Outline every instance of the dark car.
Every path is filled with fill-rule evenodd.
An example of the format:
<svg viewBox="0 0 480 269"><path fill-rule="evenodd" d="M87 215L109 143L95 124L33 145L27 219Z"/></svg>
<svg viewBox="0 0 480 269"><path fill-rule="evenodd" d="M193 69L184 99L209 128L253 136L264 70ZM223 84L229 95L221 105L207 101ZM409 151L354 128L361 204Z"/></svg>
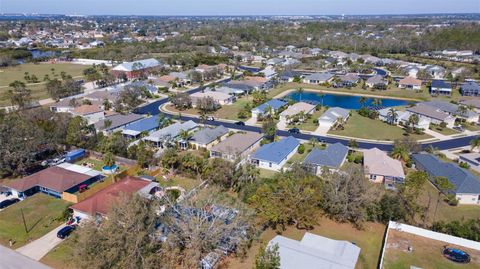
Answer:
<svg viewBox="0 0 480 269"><path fill-rule="evenodd" d="M0 209L6 208L7 207L20 201L21 200L17 198L13 198L11 199L5 200L1 202L0 203Z"/></svg>
<svg viewBox="0 0 480 269"><path fill-rule="evenodd" d="M292 128L288 130L289 133L296 134L300 134L300 130L297 128Z"/></svg>
<svg viewBox="0 0 480 269"><path fill-rule="evenodd" d="M64 238L68 237L75 228L75 226L65 226L65 227L58 231L57 233L57 237L61 239L66 239Z"/></svg>
<svg viewBox="0 0 480 269"><path fill-rule="evenodd" d="M239 122L235 122L235 124L241 126L245 126L245 123L241 121L237 121Z"/></svg>

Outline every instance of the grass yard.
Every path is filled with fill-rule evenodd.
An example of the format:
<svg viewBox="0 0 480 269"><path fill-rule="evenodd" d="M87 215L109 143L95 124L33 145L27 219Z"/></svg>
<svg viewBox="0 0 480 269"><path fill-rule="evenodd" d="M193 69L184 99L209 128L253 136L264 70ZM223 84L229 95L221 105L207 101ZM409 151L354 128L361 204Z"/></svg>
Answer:
<svg viewBox="0 0 480 269"><path fill-rule="evenodd" d="M277 172L278 174L278 172L271 170L260 168L259 167L260 174L260 178L272 178Z"/></svg>
<svg viewBox="0 0 480 269"><path fill-rule="evenodd" d="M385 229L385 225L367 222L363 230L359 230L355 228L350 224L346 223L338 223L326 218L321 218L317 226L309 232L315 234L338 240L344 240L356 243L361 249L360 255L356 267L358 269L367 269L376 268L380 255ZM258 252L259 248L262 243L267 243L278 234L275 231L270 229L263 232L260 237L259 242L255 242L248 252L246 258L232 258L228 260L228 268L233 269L253 268L255 257ZM299 230L293 227L288 227L281 235L297 240L300 240L306 232L305 230Z"/></svg>
<svg viewBox="0 0 480 269"><path fill-rule="evenodd" d="M44 76L48 74L51 79L56 78L60 78L60 74L62 71L73 77L83 77L83 70L89 66L65 63L41 63L37 64L29 63L12 67L4 68L0 68L0 105L9 105L9 102L5 98L3 93L9 89L8 85L14 81L17 80L21 81L27 84L27 88L31 90L34 99L43 99L49 97L45 88L45 83L43 80ZM25 72L28 72L30 76L35 75L40 82L33 84L29 84L24 80ZM54 73L50 70L54 67Z"/></svg>
<svg viewBox="0 0 480 269"><path fill-rule="evenodd" d="M448 135L452 135L459 134L460 132L450 128L444 127L446 128L442 128L439 126L431 124L430 127L430 129L443 135L450 136Z"/></svg>
<svg viewBox="0 0 480 269"><path fill-rule="evenodd" d="M90 164L94 166L90 167L93 169L101 172L104 165L104 162L101 160L90 158L84 158L86 159L82 159L76 162L75 163L75 164L79 165ZM128 169L127 168L127 167L120 165L117 164L119 168L118 167L117 173L120 173Z"/></svg>
<svg viewBox="0 0 480 269"><path fill-rule="evenodd" d="M72 269L76 268L74 263L72 261L72 257L74 252L75 242L75 234L67 238L57 246L49 252L39 261L53 268L58 269Z"/></svg>
<svg viewBox="0 0 480 269"><path fill-rule="evenodd" d="M359 115L358 113L354 112L348 120L344 130L332 130L328 132L329 134L342 136L356 138L368 139L381 140L392 141L396 139L400 139L405 138L404 130L396 126L390 125L386 123L379 120L375 120L365 117ZM409 136L417 140L420 140L432 138L430 135L426 134L420 135L412 134Z"/></svg>
<svg viewBox="0 0 480 269"><path fill-rule="evenodd" d="M290 164L303 162L303 161L309 153L313 150L313 146L311 143L307 142L302 144L305 146L305 150L303 154L298 153L298 151L288 160L287 164ZM320 145L315 146L320 149L322 149L324 148Z"/></svg>
<svg viewBox="0 0 480 269"><path fill-rule="evenodd" d="M200 180L195 179L180 175L170 176L166 176L168 179L163 178L161 175L156 177L160 185L164 187L177 186L183 187L187 191L192 189L198 186L201 182Z"/></svg>
<svg viewBox="0 0 480 269"><path fill-rule="evenodd" d="M63 213L71 204L61 199L54 198L50 196L40 193L38 193L20 202L5 209L0 212L0 243L7 246L10 238L15 241L14 248L17 248L27 243L29 239L33 240L37 239L46 234L64 222L62 218ZM27 229L30 231L26 235L22 219L21 210L23 210L26 222Z"/></svg>
<svg viewBox="0 0 480 269"><path fill-rule="evenodd" d="M313 121L318 120L318 118L326 111L325 107L322 107L322 108L314 112L308 120L301 124L295 125L291 125L293 124L288 125L287 128L297 128L301 130L310 131L314 131L318 128L318 124L317 124Z"/></svg>

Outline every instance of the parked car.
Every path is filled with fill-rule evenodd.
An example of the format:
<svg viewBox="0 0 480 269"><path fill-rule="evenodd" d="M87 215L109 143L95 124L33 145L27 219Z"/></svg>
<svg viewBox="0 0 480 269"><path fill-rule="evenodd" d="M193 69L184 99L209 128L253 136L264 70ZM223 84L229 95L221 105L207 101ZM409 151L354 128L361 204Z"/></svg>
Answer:
<svg viewBox="0 0 480 269"><path fill-rule="evenodd" d="M70 235L73 230L75 230L75 226L74 226L68 225L70 226L66 226L57 232L57 237L61 239L65 239L66 238Z"/></svg>
<svg viewBox="0 0 480 269"><path fill-rule="evenodd" d="M300 130L297 128L292 128L288 130L289 133L294 134L300 134Z"/></svg>
<svg viewBox="0 0 480 269"><path fill-rule="evenodd" d="M212 116L208 116L207 119L207 121L215 121L215 118Z"/></svg>
<svg viewBox="0 0 480 269"><path fill-rule="evenodd" d="M236 125L241 126L245 126L245 123L241 121L237 121L239 122L235 122Z"/></svg>
<svg viewBox="0 0 480 269"><path fill-rule="evenodd" d="M16 198L13 198L5 200L1 202L0 203L0 209L6 208L7 207L20 201L20 199Z"/></svg>
<svg viewBox="0 0 480 269"><path fill-rule="evenodd" d="M464 130L465 129L461 126L454 126L453 129L458 131L463 132Z"/></svg>
<svg viewBox="0 0 480 269"><path fill-rule="evenodd" d="M83 184L79 186L79 192L82 193L86 191L87 189L88 191L88 185L84 184Z"/></svg>

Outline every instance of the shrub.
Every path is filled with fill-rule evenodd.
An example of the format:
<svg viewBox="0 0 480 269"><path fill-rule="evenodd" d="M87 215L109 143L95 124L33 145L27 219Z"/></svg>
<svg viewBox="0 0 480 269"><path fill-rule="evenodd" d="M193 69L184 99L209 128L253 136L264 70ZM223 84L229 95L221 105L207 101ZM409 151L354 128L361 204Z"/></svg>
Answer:
<svg viewBox="0 0 480 269"><path fill-rule="evenodd" d="M303 154L305 151L305 147L302 143L298 148L297 152L300 154Z"/></svg>

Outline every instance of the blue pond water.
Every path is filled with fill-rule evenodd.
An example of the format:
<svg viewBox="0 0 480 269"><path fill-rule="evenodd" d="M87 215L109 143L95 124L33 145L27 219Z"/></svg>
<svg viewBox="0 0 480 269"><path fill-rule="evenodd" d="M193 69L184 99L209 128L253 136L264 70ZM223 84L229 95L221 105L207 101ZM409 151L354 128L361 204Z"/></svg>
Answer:
<svg viewBox="0 0 480 269"><path fill-rule="evenodd" d="M361 97L359 96L344 95L326 94L322 94L311 92L305 92L301 93L293 92L286 96L286 99L292 99L295 101L302 101L310 103L319 104L330 107L341 107L341 108L357 110L361 108L361 105L359 101ZM412 101L403 100L391 99L377 98L382 100L381 107L387 107L404 106L410 103ZM370 106L373 100L372 98L366 97L369 98L365 105Z"/></svg>

